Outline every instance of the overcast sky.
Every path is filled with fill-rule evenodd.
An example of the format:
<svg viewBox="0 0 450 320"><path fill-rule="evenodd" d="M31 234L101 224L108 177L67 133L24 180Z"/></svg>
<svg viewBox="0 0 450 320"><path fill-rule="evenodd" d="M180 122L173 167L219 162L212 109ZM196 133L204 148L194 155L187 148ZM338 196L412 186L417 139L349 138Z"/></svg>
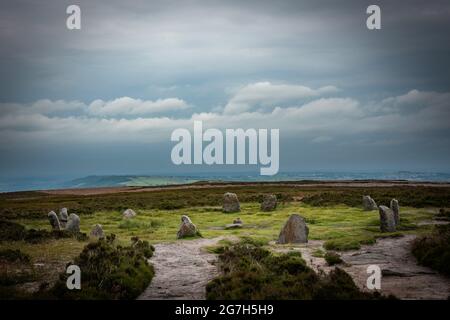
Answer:
<svg viewBox="0 0 450 320"><path fill-rule="evenodd" d="M140 0L119 1L115 0L62 1L2 0L0 6L0 158L1 176L51 175L78 176L93 174L120 174L184 172L222 169L217 168L186 166L176 168L171 164L170 151L174 144L169 140L172 129L183 127L192 130L193 120L203 120L206 128L280 128L280 171L341 170L405 170L450 171L450 1L324 1L206 0L202 1ZM381 7L382 29L373 31L366 29L366 7L375 3ZM81 30L67 30L66 25L66 7L77 3L81 8Z"/></svg>

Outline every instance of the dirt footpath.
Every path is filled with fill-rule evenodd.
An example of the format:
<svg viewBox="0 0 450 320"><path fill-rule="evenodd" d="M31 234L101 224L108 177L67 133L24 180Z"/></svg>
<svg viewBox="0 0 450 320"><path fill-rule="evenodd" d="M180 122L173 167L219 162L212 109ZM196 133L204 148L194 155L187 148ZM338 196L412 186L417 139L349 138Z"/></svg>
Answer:
<svg viewBox="0 0 450 320"><path fill-rule="evenodd" d="M205 299L205 288L207 283L219 274L217 268L214 264L218 257L201 248L208 246L215 245L223 237L209 239L180 240L176 242L156 244L154 256L148 261L155 267L155 276L150 285L138 298L139 300L160 299Z"/></svg>

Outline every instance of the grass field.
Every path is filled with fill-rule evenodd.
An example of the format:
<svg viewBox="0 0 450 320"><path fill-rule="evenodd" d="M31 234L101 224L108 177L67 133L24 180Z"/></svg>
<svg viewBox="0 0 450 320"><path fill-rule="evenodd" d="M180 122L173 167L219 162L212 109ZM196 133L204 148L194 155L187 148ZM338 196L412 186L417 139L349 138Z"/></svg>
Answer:
<svg viewBox="0 0 450 320"><path fill-rule="evenodd" d="M129 245L131 237L138 237L143 240L147 240L152 244L169 241L177 241L176 236L182 215L188 215L197 226L204 238L211 238L221 236L248 237L261 243L266 243L276 240L281 228L291 213L297 213L305 218L310 231L309 240L323 240L325 249L330 250L347 250L359 248L361 244L372 244L379 237L400 236L404 234L429 234L432 228L430 225L418 225L419 222L430 220L437 214L440 207L448 207L450 192L449 188L413 187L379 188L297 188L282 186L264 186L259 187L249 186L203 189L173 190L162 190L147 192L110 194L90 196L68 195L50 195L37 192L25 192L0 195L0 218L16 222L30 229L51 229L46 214L51 210L57 211L62 207L68 207L69 213L74 212L80 215L82 232L89 234L94 224L102 224L105 234L115 234L119 244ZM32 276L35 281L52 282L65 265L79 255L90 240L80 241L73 238L51 239L35 244L23 241L0 241L0 250L17 249L30 256L33 264L44 265L34 268ZM391 198L398 198L401 206L401 222L396 233L380 233L378 211L363 211L361 207L361 196L369 193L380 204L387 204ZM223 193L227 191L236 192L241 200L241 212L231 214L222 212L221 204ZM275 193L280 200L277 210L272 212L261 212L259 201L265 193ZM239 229L224 229L238 216L243 222L243 227ZM131 219L123 219L122 210L132 208L137 212L137 216Z"/></svg>

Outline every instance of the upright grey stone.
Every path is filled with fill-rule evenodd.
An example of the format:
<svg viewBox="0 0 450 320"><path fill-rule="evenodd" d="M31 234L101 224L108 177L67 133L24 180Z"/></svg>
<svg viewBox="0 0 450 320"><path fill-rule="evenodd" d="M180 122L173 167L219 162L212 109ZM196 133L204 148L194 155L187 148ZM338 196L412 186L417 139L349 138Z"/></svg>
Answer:
<svg viewBox="0 0 450 320"><path fill-rule="evenodd" d="M72 213L72 214L69 215L68 221L66 225L66 230L72 232L79 232L80 230L80 219L78 215Z"/></svg>
<svg viewBox="0 0 450 320"><path fill-rule="evenodd" d="M123 212L123 217L127 219L132 218L135 216L136 216L136 212L135 211L131 209L128 209Z"/></svg>
<svg viewBox="0 0 450 320"><path fill-rule="evenodd" d="M62 228L65 228L68 220L68 212L67 208L61 208L59 213L59 217L60 223Z"/></svg>
<svg viewBox="0 0 450 320"><path fill-rule="evenodd" d="M181 218L181 222L179 230L177 233L177 237L178 239L191 236L194 236L198 234L198 231L196 227L187 215L183 215Z"/></svg>
<svg viewBox="0 0 450 320"><path fill-rule="evenodd" d="M237 195L234 193L229 193L229 192L224 194L223 205L223 212L227 213L238 212L240 211L240 204Z"/></svg>
<svg viewBox="0 0 450 320"><path fill-rule="evenodd" d="M103 226L99 224L95 224L93 228L90 233L90 236L96 238L100 238L98 239L104 238L104 233L102 227Z"/></svg>
<svg viewBox="0 0 450 320"><path fill-rule="evenodd" d="M263 197L263 201L261 204L261 211L272 211L276 209L277 205L277 199L276 195L271 194L269 195L264 195Z"/></svg>
<svg viewBox="0 0 450 320"><path fill-rule="evenodd" d="M394 214L393 210L383 205L379 207L380 224L380 228L381 232L395 232L396 230L396 226Z"/></svg>
<svg viewBox="0 0 450 320"><path fill-rule="evenodd" d="M399 223L400 216L399 213L399 204L398 200L394 199L392 199L390 203L390 208L393 212L394 214L395 224L398 225Z"/></svg>
<svg viewBox="0 0 450 320"><path fill-rule="evenodd" d="M304 218L297 214L292 214L284 225L280 232L279 237L277 243L281 244L292 243L307 243L308 241L309 228L307 226Z"/></svg>
<svg viewBox="0 0 450 320"><path fill-rule="evenodd" d="M50 224L52 228L52 230L61 230L61 226L58 218L55 212L53 211L52 211L48 213L48 217Z"/></svg>
<svg viewBox="0 0 450 320"><path fill-rule="evenodd" d="M362 197L363 207L364 210L368 211L375 210L377 209L377 205L375 201L368 195Z"/></svg>

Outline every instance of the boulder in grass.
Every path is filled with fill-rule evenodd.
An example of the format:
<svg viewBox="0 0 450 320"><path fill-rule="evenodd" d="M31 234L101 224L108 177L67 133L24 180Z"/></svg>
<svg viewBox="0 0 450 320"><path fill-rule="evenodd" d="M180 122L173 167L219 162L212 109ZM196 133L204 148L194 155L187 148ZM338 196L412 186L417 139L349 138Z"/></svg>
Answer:
<svg viewBox="0 0 450 320"><path fill-rule="evenodd" d="M129 219L135 217L137 215L135 211L131 209L128 209L123 212L123 217L127 219Z"/></svg>
<svg viewBox="0 0 450 320"><path fill-rule="evenodd" d="M52 211L48 213L48 217L50 224L52 228L52 230L61 230L61 226L58 217L54 211Z"/></svg>
<svg viewBox="0 0 450 320"><path fill-rule="evenodd" d="M223 212L227 213L238 212L240 211L240 204L237 195L234 193L230 193L228 192L224 194L223 205Z"/></svg>
<svg viewBox="0 0 450 320"><path fill-rule="evenodd" d="M68 221L65 229L70 232L76 233L80 232L80 219L78 215L72 213L72 214L69 215Z"/></svg>
<svg viewBox="0 0 450 320"><path fill-rule="evenodd" d="M399 213L399 204L398 200L394 199L392 199L390 203L390 209L393 211L394 215L395 224L398 225L399 223L400 216Z"/></svg>
<svg viewBox="0 0 450 320"><path fill-rule="evenodd" d="M65 228L68 220L68 212L67 208L61 208L59 214L59 220L62 228Z"/></svg>
<svg viewBox="0 0 450 320"><path fill-rule="evenodd" d="M380 206L379 208L380 224L380 228L381 232L395 232L396 230L395 216L393 210L385 206Z"/></svg>
<svg viewBox="0 0 450 320"><path fill-rule="evenodd" d="M199 233L196 226L195 226L187 215L183 215L181 218L181 223L179 229L177 233L177 238L179 239L187 237L191 237L194 236L199 235Z"/></svg>
<svg viewBox="0 0 450 320"><path fill-rule="evenodd" d="M100 239L104 238L104 234L103 230L102 225L98 224L96 224L91 231L90 234L91 237Z"/></svg>
<svg viewBox="0 0 450 320"><path fill-rule="evenodd" d="M273 211L276 209L277 205L277 199L276 195L271 194L269 195L265 195L263 196L263 200L261 204L261 211Z"/></svg>
<svg viewBox="0 0 450 320"><path fill-rule="evenodd" d="M363 196L362 200L363 204L363 209L366 211L370 211L379 209L378 208L376 202L368 195L364 196Z"/></svg>
<svg viewBox="0 0 450 320"><path fill-rule="evenodd" d="M242 221L239 216L238 219L237 217L234 221L233 219L233 224L242 224Z"/></svg>
<svg viewBox="0 0 450 320"><path fill-rule="evenodd" d="M309 228L307 227L306 222L304 218L297 214L292 214L282 228L277 242L278 244L297 243L307 243L308 241Z"/></svg>

